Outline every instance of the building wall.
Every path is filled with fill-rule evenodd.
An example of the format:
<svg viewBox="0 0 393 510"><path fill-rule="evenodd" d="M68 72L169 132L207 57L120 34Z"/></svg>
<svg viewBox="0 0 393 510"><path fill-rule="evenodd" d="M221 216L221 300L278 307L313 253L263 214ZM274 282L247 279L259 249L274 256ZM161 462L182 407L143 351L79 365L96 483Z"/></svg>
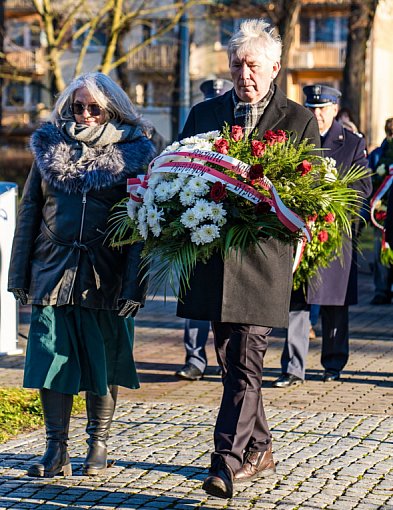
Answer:
<svg viewBox="0 0 393 510"><path fill-rule="evenodd" d="M367 134L370 149L380 144L385 136L384 128L385 120L389 117L393 117L393 96L392 92L393 86L393 11L392 0L380 2L376 12L374 25L369 44L368 51L368 71L366 74L366 110L364 114L366 118Z"/></svg>

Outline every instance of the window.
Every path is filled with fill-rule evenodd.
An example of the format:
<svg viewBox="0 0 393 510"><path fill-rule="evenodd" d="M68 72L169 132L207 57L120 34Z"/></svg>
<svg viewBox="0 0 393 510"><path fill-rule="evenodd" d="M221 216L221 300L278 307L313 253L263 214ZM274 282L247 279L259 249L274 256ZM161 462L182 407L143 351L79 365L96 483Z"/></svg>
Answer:
<svg viewBox="0 0 393 510"><path fill-rule="evenodd" d="M346 42L348 31L348 17L326 17L322 18L316 17L300 17L300 39L301 43L313 43L318 42L329 43Z"/></svg>
<svg viewBox="0 0 393 510"><path fill-rule="evenodd" d="M107 41L107 36L103 29L98 29L94 34L92 38L89 43L89 49L99 48L105 46ZM73 43L73 47L80 47L88 34L89 30L88 29L80 35ZM75 24L74 28L74 32L76 32L83 26L85 22L81 21Z"/></svg>

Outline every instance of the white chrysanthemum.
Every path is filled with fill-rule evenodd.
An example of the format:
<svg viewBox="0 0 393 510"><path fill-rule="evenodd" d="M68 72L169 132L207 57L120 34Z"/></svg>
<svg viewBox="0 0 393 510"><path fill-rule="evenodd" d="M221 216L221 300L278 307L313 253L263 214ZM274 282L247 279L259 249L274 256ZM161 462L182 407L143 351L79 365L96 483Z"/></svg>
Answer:
<svg viewBox="0 0 393 510"><path fill-rule="evenodd" d="M201 138L197 135L189 137L187 137L179 141L181 146L190 145L197 145L201 142Z"/></svg>
<svg viewBox="0 0 393 510"><path fill-rule="evenodd" d="M223 220L227 213L222 204L218 204L212 203L214 204L210 204L209 213L208 217L215 223L217 223L217 224ZM222 222L221 225L223 224Z"/></svg>
<svg viewBox="0 0 393 510"><path fill-rule="evenodd" d="M176 192L172 190L172 187L170 182L166 181L164 182L160 182L155 188L155 199L159 202L163 202L173 197Z"/></svg>
<svg viewBox="0 0 393 510"><path fill-rule="evenodd" d="M139 209L140 203L130 199L127 203L127 213L130 218L130 219L134 220L136 218L138 207Z"/></svg>
<svg viewBox="0 0 393 510"><path fill-rule="evenodd" d="M157 208L153 206L148 209L146 215L146 219L149 226L149 227L153 228L155 225L159 224L160 221L163 221L163 212L162 210L158 210Z"/></svg>
<svg viewBox="0 0 393 510"><path fill-rule="evenodd" d="M152 227L151 228L152 233L154 237L159 237L160 235L162 230L160 225L159 226L159 222Z"/></svg>
<svg viewBox="0 0 393 510"><path fill-rule="evenodd" d="M174 194L180 191L184 184L184 179L180 178L181 177L176 177L171 183L172 190L174 191Z"/></svg>
<svg viewBox="0 0 393 510"><path fill-rule="evenodd" d="M200 220L197 218L193 209L188 209L182 214L180 218L180 222L186 227L188 228L192 228L196 227L199 223Z"/></svg>
<svg viewBox="0 0 393 510"><path fill-rule="evenodd" d="M176 141L166 147L163 151L162 153L171 152L175 151L180 147L180 143Z"/></svg>
<svg viewBox="0 0 393 510"><path fill-rule="evenodd" d="M147 207L151 206L154 202L154 192L150 187L146 189L146 190L143 197L143 202Z"/></svg>
<svg viewBox="0 0 393 510"><path fill-rule="evenodd" d="M142 223L146 222L146 212L147 210L145 206L141 206L138 211L138 222Z"/></svg>
<svg viewBox="0 0 393 510"><path fill-rule="evenodd" d="M146 221L142 221L138 219L139 220L138 223L137 228L142 238L146 240L148 236L148 227ZM139 214L138 215L139 217Z"/></svg>
<svg viewBox="0 0 393 510"><path fill-rule="evenodd" d="M385 164L382 164L377 167L376 172L379 176L385 176L386 174Z"/></svg>
<svg viewBox="0 0 393 510"><path fill-rule="evenodd" d="M220 133L221 134L219 130L213 130L215 131L211 131L199 134L199 137L203 139L212 140L213 140L220 137Z"/></svg>
<svg viewBox="0 0 393 510"><path fill-rule="evenodd" d="M198 228L192 233L191 238L192 242L196 244L207 244L212 242L212 241L220 236L220 230L218 226L213 224L207 224L209 225L204 225Z"/></svg>
<svg viewBox="0 0 393 510"><path fill-rule="evenodd" d="M158 184L164 180L164 173L154 172L149 177L148 184L149 188L154 189Z"/></svg>
<svg viewBox="0 0 393 510"><path fill-rule="evenodd" d="M189 206L194 204L196 199L196 196L194 192L188 188L185 188L180 192L179 197L180 201L183 206Z"/></svg>
<svg viewBox="0 0 393 510"><path fill-rule="evenodd" d="M192 243L196 244L197 245L203 244L201 238L199 228L191 233L191 239Z"/></svg>
<svg viewBox="0 0 393 510"><path fill-rule="evenodd" d="M210 209L210 205L208 201L203 199L199 199L195 204L193 208L192 209L194 212L197 218L201 220L208 217L209 215Z"/></svg>
<svg viewBox="0 0 393 510"><path fill-rule="evenodd" d="M209 187L207 183L203 178L199 177L194 177L189 180L187 187L193 191L197 195L201 196L205 194L209 191Z"/></svg>

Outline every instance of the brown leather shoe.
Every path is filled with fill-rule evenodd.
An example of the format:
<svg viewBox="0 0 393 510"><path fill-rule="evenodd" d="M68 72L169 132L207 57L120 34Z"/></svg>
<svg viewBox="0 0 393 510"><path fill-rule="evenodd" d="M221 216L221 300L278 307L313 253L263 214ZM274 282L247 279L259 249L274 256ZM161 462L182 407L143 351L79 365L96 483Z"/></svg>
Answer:
<svg viewBox="0 0 393 510"><path fill-rule="evenodd" d="M250 481L256 478L270 476L274 474L276 470L273 458L271 443L265 452L246 452L243 465L234 475L234 482L239 482Z"/></svg>

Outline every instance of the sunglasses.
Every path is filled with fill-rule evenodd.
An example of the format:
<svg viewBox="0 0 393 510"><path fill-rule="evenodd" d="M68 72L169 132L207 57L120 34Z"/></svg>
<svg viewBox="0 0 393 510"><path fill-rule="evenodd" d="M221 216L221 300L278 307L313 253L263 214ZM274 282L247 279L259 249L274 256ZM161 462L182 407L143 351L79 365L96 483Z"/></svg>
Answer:
<svg viewBox="0 0 393 510"><path fill-rule="evenodd" d="M85 104L77 102L73 103L72 102L71 109L73 114L76 115L83 115L84 110L87 110L90 115L93 116L100 116L100 115L102 111L101 107L97 104L94 103L85 105Z"/></svg>

